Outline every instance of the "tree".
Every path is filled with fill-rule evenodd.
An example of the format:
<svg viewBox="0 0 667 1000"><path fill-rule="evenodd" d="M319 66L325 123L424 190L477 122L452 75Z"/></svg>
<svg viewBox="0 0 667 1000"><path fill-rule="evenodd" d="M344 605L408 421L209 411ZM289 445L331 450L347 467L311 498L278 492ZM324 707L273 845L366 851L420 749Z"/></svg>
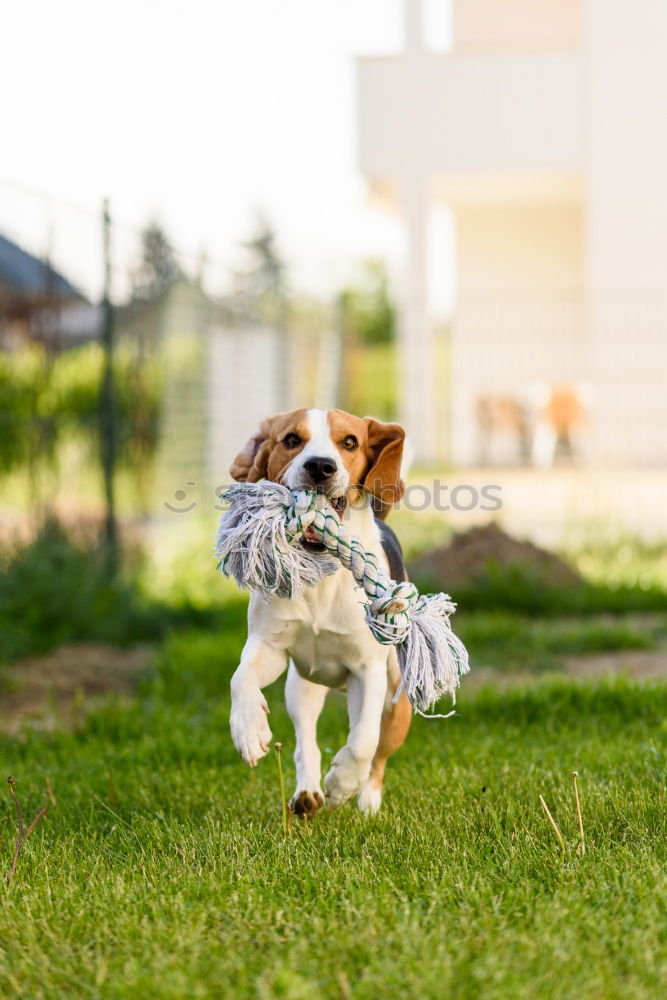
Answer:
<svg viewBox="0 0 667 1000"><path fill-rule="evenodd" d="M345 338L354 342L370 344L385 343L394 339L396 319L395 308L389 293L389 284L385 262L380 259L369 259L363 263L359 282L343 289L339 295L339 304L342 326Z"/></svg>
<svg viewBox="0 0 667 1000"><path fill-rule="evenodd" d="M286 265L278 249L276 234L267 218L261 212L257 218L255 234L242 243L241 247L246 260L245 266L236 272L232 294L232 304L242 312L250 312L268 321L278 321L287 295L287 270Z"/></svg>
<svg viewBox="0 0 667 1000"><path fill-rule="evenodd" d="M151 220L141 233L141 253L140 262L132 278L132 299L142 301L148 301L157 297L169 288L183 274L175 252L166 234L157 222Z"/></svg>

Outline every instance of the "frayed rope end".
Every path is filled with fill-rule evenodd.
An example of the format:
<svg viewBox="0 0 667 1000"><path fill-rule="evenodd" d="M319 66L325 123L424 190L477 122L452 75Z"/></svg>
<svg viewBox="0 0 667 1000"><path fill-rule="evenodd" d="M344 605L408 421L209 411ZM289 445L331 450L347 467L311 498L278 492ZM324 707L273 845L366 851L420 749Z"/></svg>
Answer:
<svg viewBox="0 0 667 1000"><path fill-rule="evenodd" d="M230 504L229 509L221 515L214 551L218 559L218 568L223 575L233 578L240 588L259 591L268 597L294 598L300 596L305 588L316 584L339 568L339 564L330 557L308 552L303 547L292 544L288 538L284 511L294 504L294 497L291 491L280 484L263 481L256 484L242 483L228 487L220 496L221 502Z"/></svg>
<svg viewBox="0 0 667 1000"><path fill-rule="evenodd" d="M422 595L412 615L411 625L406 638L397 648L400 669L402 677L400 689L405 692L413 707L421 714L427 713L443 696L449 696L454 704L461 677L470 670L467 649L450 627L448 616L454 608L447 594Z"/></svg>

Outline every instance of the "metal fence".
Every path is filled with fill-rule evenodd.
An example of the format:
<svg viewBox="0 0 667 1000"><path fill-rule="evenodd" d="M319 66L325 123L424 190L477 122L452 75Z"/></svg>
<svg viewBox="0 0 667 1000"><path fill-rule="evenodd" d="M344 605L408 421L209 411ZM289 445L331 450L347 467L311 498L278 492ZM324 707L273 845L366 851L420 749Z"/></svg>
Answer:
<svg viewBox="0 0 667 1000"><path fill-rule="evenodd" d="M117 517L125 524L159 515L172 498L195 483L200 494L210 493L225 480L231 459L268 413L314 401L315 392L335 393L331 346L336 340L332 311L325 305L294 302L287 291L267 291L252 282L231 291L206 279L214 263L199 263L170 246L169 270L146 284L144 253L145 234L113 221L102 209L87 214L68 206L43 205L43 226L27 224L23 233L3 229L0 201L0 532L12 534L49 506L68 522L97 524L113 547ZM14 191L13 196L26 204L18 222L34 216L35 196ZM224 272L216 265L218 280Z"/></svg>

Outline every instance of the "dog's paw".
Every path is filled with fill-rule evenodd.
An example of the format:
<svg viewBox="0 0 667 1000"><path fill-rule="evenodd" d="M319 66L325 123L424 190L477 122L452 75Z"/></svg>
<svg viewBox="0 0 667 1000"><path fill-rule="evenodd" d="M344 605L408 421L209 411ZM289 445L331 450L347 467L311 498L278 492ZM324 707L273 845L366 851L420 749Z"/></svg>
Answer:
<svg viewBox="0 0 667 1000"><path fill-rule="evenodd" d="M357 801L359 809L365 814L370 815L377 813L380 808L382 800L382 789L377 787L368 779L362 786Z"/></svg>
<svg viewBox="0 0 667 1000"><path fill-rule="evenodd" d="M368 777L370 766L370 761L357 758L348 747L343 747L332 760L331 768L325 777L324 782L326 797L329 804L333 807L341 805L350 799L361 787Z"/></svg>
<svg viewBox="0 0 667 1000"><path fill-rule="evenodd" d="M295 814L308 819L313 818L316 814L324 805L324 797L322 793L319 789L311 791L305 789L295 792L289 803L289 808Z"/></svg>
<svg viewBox="0 0 667 1000"><path fill-rule="evenodd" d="M260 690L243 694L233 699L230 721L231 736L235 747L243 759L252 767L256 766L257 762L266 755L270 747L272 735L267 718L268 706Z"/></svg>

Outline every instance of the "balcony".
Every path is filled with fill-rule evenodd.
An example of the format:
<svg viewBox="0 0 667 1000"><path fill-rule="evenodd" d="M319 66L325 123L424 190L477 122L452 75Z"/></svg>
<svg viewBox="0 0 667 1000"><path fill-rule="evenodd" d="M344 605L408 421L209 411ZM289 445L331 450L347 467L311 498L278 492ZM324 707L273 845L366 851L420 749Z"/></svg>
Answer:
<svg viewBox="0 0 667 1000"><path fill-rule="evenodd" d="M575 174L583 168L585 54L577 49L565 51L464 53L439 55L413 49L394 57L368 57L358 60L359 130L360 167L372 179L446 174L545 172Z"/></svg>

